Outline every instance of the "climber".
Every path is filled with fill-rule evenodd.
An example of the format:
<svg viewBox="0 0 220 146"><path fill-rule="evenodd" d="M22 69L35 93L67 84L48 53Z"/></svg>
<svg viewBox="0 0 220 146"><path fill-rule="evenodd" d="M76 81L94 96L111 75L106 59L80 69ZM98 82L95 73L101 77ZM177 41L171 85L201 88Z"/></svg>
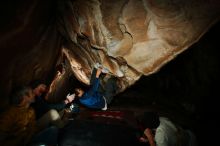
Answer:
<svg viewBox="0 0 220 146"><path fill-rule="evenodd" d="M99 64L95 64L95 66L93 69L90 81L90 87L89 89L84 91L82 88L75 88L75 93L76 97L80 97L79 98L80 103L89 108L98 109L107 110L107 105L110 104L118 88L117 82L117 78L111 75L110 76L109 73L108 69ZM105 74L108 79L103 87L100 84L100 76L102 73ZM106 75L107 73L108 75Z"/></svg>

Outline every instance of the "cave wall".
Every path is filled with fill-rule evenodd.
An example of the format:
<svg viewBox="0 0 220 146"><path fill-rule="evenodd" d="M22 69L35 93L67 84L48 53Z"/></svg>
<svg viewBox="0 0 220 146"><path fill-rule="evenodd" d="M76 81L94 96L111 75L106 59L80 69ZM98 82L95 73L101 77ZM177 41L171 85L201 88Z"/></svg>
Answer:
<svg viewBox="0 0 220 146"><path fill-rule="evenodd" d="M0 77L0 107L5 106L8 102L9 96L12 89L17 86L27 84L36 79L47 82L49 81L52 75L53 70L61 50L60 43L61 45L61 38L57 32L55 24L56 12L56 3L51 0L47 1L39 0L27 1L29 0L16 0L14 1L2 1L0 5L0 48L1 52L0 61L1 70Z"/></svg>
<svg viewBox="0 0 220 146"><path fill-rule="evenodd" d="M60 54L63 53L71 63L73 74L80 80L87 84L94 62L100 62L109 68L112 73L121 79L125 89L130 86L132 86L114 98L113 105L125 106L127 104L129 108L133 106L139 107L149 105L158 106L156 105L164 106L172 111L178 112L179 116L183 116L180 111L184 110L196 120L200 139L210 143L209 139L217 139L219 134L214 131L218 127L219 122L217 118L219 114L218 102L219 94L219 45L219 24L213 25L219 20L219 16L220 5L218 0L170 1L164 1L116 0L112 1L102 0L73 1L69 0L50 1L36 0L31 1L25 0L16 0L12 2L4 1L0 3L0 64L1 68L0 77L0 108L6 106L9 99L9 95L13 88L19 85L30 83L32 80L39 79L48 83L52 80L55 67L59 61ZM66 74L56 87L66 87L70 83L64 81L72 75L69 69ZM54 92L60 97L66 95L67 91L63 92L60 88ZM208 139L203 133L209 133ZM212 26L215 26L206 34L205 34Z"/></svg>
<svg viewBox="0 0 220 146"><path fill-rule="evenodd" d="M219 131L220 128L219 123L220 121L218 115L220 114L219 103L218 101L220 97L219 88L220 76L219 78L220 70L220 57L219 42L220 40L218 36L220 32L220 23L217 23L196 43L176 58L161 68L160 71L149 76L143 76L133 85L128 88L123 92L117 95L113 100L112 105L121 108L152 110L155 110L163 115L167 116L176 123L187 129L191 129L196 135L199 146L208 145L215 145L218 143Z"/></svg>
<svg viewBox="0 0 220 146"><path fill-rule="evenodd" d="M65 1L59 1L58 10L59 14L58 19L58 28L63 36L68 40L66 47L76 55L72 55L73 60L78 63L78 67L85 75L89 77L92 67L95 62L99 62L109 69L113 74L122 80L123 89L131 85L141 77L141 75L149 75L156 72L164 65L186 49L194 43L198 41L203 34L214 24L219 20L220 8L220 4L218 0L202 1L204 0L184 1L181 0L177 1L168 0L164 1L160 0L155 1L133 0L116 0L112 1L104 0L87 0L83 1L77 0L69 0ZM88 79L83 79L79 78L83 83L88 84ZM77 70L76 68L73 72Z"/></svg>
<svg viewBox="0 0 220 146"><path fill-rule="evenodd" d="M196 1L147 1L121 0L117 1L97 0L88 0L82 1L78 0L36 1L19 0L11 2L4 1L0 6L1 16L0 30L1 34L0 39L1 57L0 64L2 68L1 72L0 81L1 93L0 91L1 106L7 104L9 95L13 88L19 85L28 84L31 80L39 79L48 83L53 79L53 73L62 53L69 61L74 75L82 82L88 84L88 80L91 74L92 68L95 62L100 62L111 71L111 73L119 78L121 86L121 91L132 85L143 75L147 76L158 71L161 67L199 40L202 35L214 24L219 20L220 5L218 0L212 0L206 1L200 0Z"/></svg>
<svg viewBox="0 0 220 146"><path fill-rule="evenodd" d="M196 44L192 45L189 49L167 64L157 73L149 76L142 76L137 82L115 97L112 104L118 107L137 108L155 108L159 111L168 115L175 121L184 126L192 128L196 133L200 141L200 144L203 145L203 142L210 144L208 138L213 139L217 139L218 135L217 129L220 129L218 116L220 112L218 101L220 97L218 85L220 81L219 73L220 75L220 58L219 43L220 23L218 23L208 31ZM204 133L213 133L208 136ZM217 142L215 140L211 143Z"/></svg>

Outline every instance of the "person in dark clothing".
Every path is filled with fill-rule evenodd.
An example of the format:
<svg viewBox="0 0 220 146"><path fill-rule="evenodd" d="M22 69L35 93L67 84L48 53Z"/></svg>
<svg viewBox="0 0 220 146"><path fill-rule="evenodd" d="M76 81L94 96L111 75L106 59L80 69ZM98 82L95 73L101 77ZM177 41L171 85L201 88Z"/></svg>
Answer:
<svg viewBox="0 0 220 146"><path fill-rule="evenodd" d="M80 97L79 98L80 103L84 105L89 108L98 109L107 110L107 104L110 104L118 88L117 83L117 78L112 76L108 79L103 88L102 87L100 84L100 77L101 73L106 73L102 67L101 67L96 68L98 69L94 68L92 74L90 81L90 87L89 89L85 91L81 88L76 88L75 91L76 97Z"/></svg>
<svg viewBox="0 0 220 146"><path fill-rule="evenodd" d="M53 124L59 127L63 127L64 125L63 121L61 119L64 112L63 110L64 110L67 104L72 102L75 97L74 96L70 96L68 95L66 99L60 103L49 103L47 100L47 96L45 96L48 90L47 91L47 86L38 82L39 83L32 84L33 93L35 97L35 104L34 102L31 106L34 108L36 115L36 117L37 121L40 117L42 119L40 120L39 121L40 125L48 126L48 124L51 124L49 119L54 119L52 124ZM57 111L61 111L60 113ZM43 115L43 119L42 117Z"/></svg>
<svg viewBox="0 0 220 146"><path fill-rule="evenodd" d="M47 96L45 96L48 91L46 85L38 82L39 83L32 84L32 87L35 98L35 104L34 102L31 106L35 109L36 113L36 117L37 119L47 112L52 109L54 109L58 111L63 110L66 106L67 104L72 102L74 98L73 96L67 96L67 98L63 101L59 103L49 103L47 100Z"/></svg>

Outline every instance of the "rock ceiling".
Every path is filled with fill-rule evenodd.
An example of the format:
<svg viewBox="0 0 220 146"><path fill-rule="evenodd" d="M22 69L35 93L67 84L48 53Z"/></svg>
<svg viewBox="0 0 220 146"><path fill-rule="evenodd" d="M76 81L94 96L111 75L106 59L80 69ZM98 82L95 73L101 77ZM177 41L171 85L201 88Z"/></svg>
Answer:
<svg viewBox="0 0 220 146"><path fill-rule="evenodd" d="M59 3L59 12L58 27L64 37L69 40L63 49L63 51L72 63L72 68L77 78L83 82L88 84L88 78L92 67L95 62L100 62L114 74L123 80L124 88L134 83L142 75L148 75L157 72L160 68L194 43L215 23L219 20L220 5L218 0L214 0L206 1L202 0L186 1L179 0L175 1L171 0L112 0L86 0L82 1L80 0L70 1L71 0Z"/></svg>
<svg viewBox="0 0 220 146"><path fill-rule="evenodd" d="M31 1L25 0L13 1L13 4L7 0L1 3L0 7L1 13L0 34L0 47L2 51L0 65L3 68L0 73L0 86L1 90L0 94L1 100L0 106L5 103L13 87L17 85L28 84L34 79L49 80L48 76L54 72L54 67L58 61L61 51L70 62L72 70L77 78L81 81L87 84L93 67L94 63L99 62L109 69L111 73L118 77L122 86L121 91L135 82L143 75L148 75L156 72L163 66L194 43L198 41L203 34L207 32L209 28L219 20L220 12L220 0L119 0L50 0L46 1L42 0L35 0Z"/></svg>

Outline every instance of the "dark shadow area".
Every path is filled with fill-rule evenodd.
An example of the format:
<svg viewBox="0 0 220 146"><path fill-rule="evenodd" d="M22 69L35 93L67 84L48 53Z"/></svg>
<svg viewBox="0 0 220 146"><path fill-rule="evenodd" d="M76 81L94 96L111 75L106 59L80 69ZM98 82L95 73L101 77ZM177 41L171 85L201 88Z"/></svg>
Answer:
<svg viewBox="0 0 220 146"><path fill-rule="evenodd" d="M60 141L59 145L64 146L70 146L68 145L77 146L136 146L140 145L135 135L136 131L130 127L119 125L113 124L99 123L95 122L92 120L74 120L61 131L60 136Z"/></svg>

